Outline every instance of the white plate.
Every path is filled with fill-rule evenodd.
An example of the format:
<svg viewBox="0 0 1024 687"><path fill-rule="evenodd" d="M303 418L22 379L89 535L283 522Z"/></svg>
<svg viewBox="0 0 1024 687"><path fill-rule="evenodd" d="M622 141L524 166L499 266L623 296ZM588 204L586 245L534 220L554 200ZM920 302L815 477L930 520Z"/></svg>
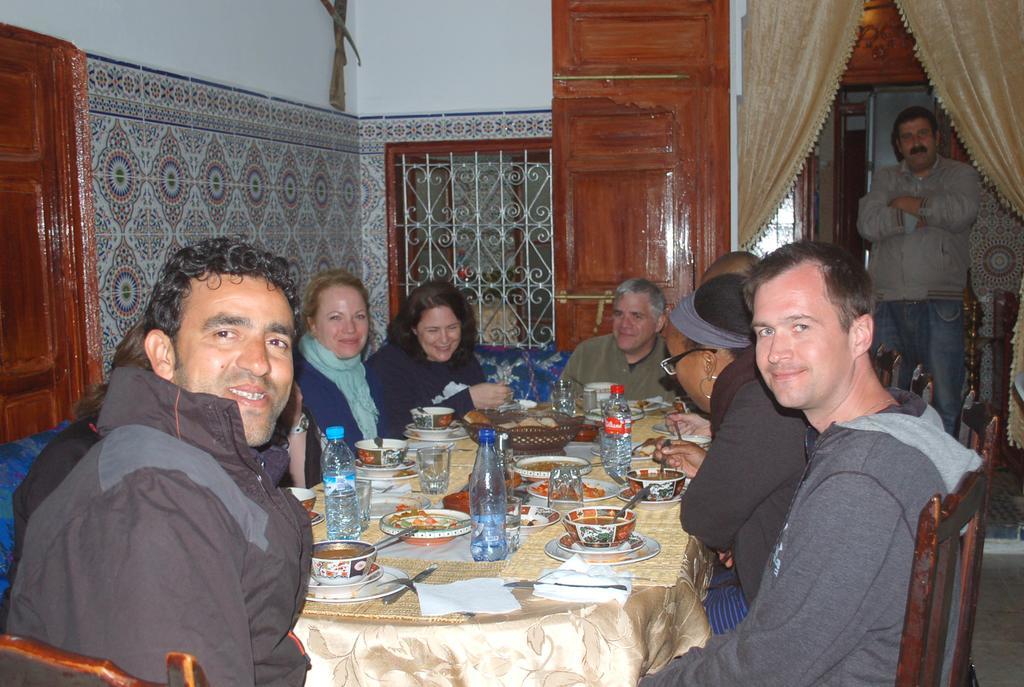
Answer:
<svg viewBox="0 0 1024 687"><path fill-rule="evenodd" d="M652 448L652 452L651 455L639 454L635 453L636 450L643 442L632 441L632 446L633 454L632 456L634 460L638 460L651 459L653 456L653 448L648 443L648 448ZM600 457L601 453L600 444L595 442L590 448L590 452L593 456Z"/></svg>
<svg viewBox="0 0 1024 687"><path fill-rule="evenodd" d="M710 444L712 440L710 436L702 435L696 435L684 434L678 437L675 432L668 429L664 423L658 423L651 427L653 432L667 436L673 439L679 439L691 442L700 446L704 447Z"/></svg>
<svg viewBox="0 0 1024 687"><path fill-rule="evenodd" d="M339 586L333 585L322 585L311 577L306 599L310 601L333 604L356 603L383 597L402 589L405 585L394 583L398 579L408 579L409 577L405 572L396 568L382 566L382 575L376 582L360 585Z"/></svg>
<svg viewBox="0 0 1024 687"><path fill-rule="evenodd" d="M681 501L683 493L685 493L686 489L685 486L681 493L672 499L664 501L652 501L642 500L636 505L643 507L651 507L656 508L664 506L671 506L677 504ZM627 485L621 489L617 496L618 499L624 502L628 502L632 495L627 495L624 493L632 487Z"/></svg>
<svg viewBox="0 0 1024 687"><path fill-rule="evenodd" d="M544 547L544 553L558 561L565 561L574 555L579 555L588 563L609 565L610 566L625 565L644 561L659 555L662 546L653 538L640 534L644 543L643 547L631 553L624 554L622 558L612 560L612 556L594 556L586 552L575 551L571 553L560 548L558 544L560 536L550 540Z"/></svg>
<svg viewBox="0 0 1024 687"><path fill-rule="evenodd" d="M397 482L407 480L415 479L419 476L415 469L410 469L406 471L408 474L381 475L371 472L365 470L357 469L357 479L365 479L374 482Z"/></svg>
<svg viewBox="0 0 1024 687"><path fill-rule="evenodd" d="M533 531L542 529L561 520L561 514L555 510L540 506L524 505L520 507L524 524L528 520L535 520L537 524L528 525L522 524L520 528L523 531Z"/></svg>
<svg viewBox="0 0 1024 687"><path fill-rule="evenodd" d="M590 498L584 497L584 503L594 502L604 500L612 497L618 493L620 489L619 485L607 481L584 479L583 481L586 486L603 488L605 492L604 496ZM536 491L540 485L546 484L546 482L540 482L533 485L528 488L528 493L537 498L546 499L546 492L542 494Z"/></svg>
<svg viewBox="0 0 1024 687"><path fill-rule="evenodd" d="M401 464L394 466L386 466L368 465L363 463L357 459L356 464L357 471L362 471L373 478L382 477L392 477L405 470L415 469L416 461L411 458L406 458Z"/></svg>
<svg viewBox="0 0 1024 687"><path fill-rule="evenodd" d="M391 494L374 494L371 500L371 508L370 515L374 518L378 518L398 511L399 507L403 506L407 506L418 509L430 508L430 499L424 495L408 493L399 495Z"/></svg>
<svg viewBox="0 0 1024 687"><path fill-rule="evenodd" d="M530 456L517 459L512 469L526 480L545 480L549 478L551 470L534 469L537 464L551 462L555 462L568 467L575 467L579 469L581 476L590 473L592 468L589 460L571 456Z"/></svg>
<svg viewBox="0 0 1024 687"><path fill-rule="evenodd" d="M515 402L519 405L522 410L529 410L533 409L537 407L537 402L532 400L526 399L517 399Z"/></svg>
<svg viewBox="0 0 1024 687"><path fill-rule="evenodd" d="M629 547L623 550L618 547L610 548L601 548L587 547L580 545L579 549L575 548L570 535L567 533L557 539L557 544L559 549L570 554L579 553L594 557L621 554L631 554L644 546L644 540L639 534L635 533L631 534L628 540Z"/></svg>
<svg viewBox="0 0 1024 687"><path fill-rule="evenodd" d="M603 413L600 411L591 411L585 414L585 419L595 422L602 423L604 419ZM635 422L636 421L642 419L646 416L646 412L642 409L636 408L630 405L631 416L631 420Z"/></svg>
<svg viewBox="0 0 1024 687"><path fill-rule="evenodd" d="M444 529L419 530L403 538L403 541L411 543L422 543L434 540L449 540L468 533L472 530L472 522L467 514L459 511L444 509L423 509L427 516L415 516L395 517L397 514L382 517L379 523L379 528L386 534L391 535L417 523L411 521L413 518L435 516L451 521Z"/></svg>
<svg viewBox="0 0 1024 687"><path fill-rule="evenodd" d="M417 428L414 424L410 423L406 427L404 434L407 438L424 441L441 442L454 441L466 438L469 436L465 428L460 425L443 429L427 429Z"/></svg>

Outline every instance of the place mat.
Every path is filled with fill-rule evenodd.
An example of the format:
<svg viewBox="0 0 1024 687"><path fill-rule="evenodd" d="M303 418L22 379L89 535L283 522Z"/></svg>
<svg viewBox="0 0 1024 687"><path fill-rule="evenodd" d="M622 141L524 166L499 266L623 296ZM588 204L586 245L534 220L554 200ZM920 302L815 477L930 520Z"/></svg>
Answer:
<svg viewBox="0 0 1024 687"><path fill-rule="evenodd" d="M457 615L421 617L418 597L411 589L392 605L384 605L381 599L369 600L361 603L329 604L306 600L302 614L309 616L332 617L343 615L348 619L363 620L392 620L415 619L421 622L435 622L447 624L464 622L465 618ZM443 584L475 577L499 577L505 562L481 563L468 563L453 561L437 561L438 568L423 582L429 584ZM378 563L403 570L411 577L429 565L423 561L379 556Z"/></svg>

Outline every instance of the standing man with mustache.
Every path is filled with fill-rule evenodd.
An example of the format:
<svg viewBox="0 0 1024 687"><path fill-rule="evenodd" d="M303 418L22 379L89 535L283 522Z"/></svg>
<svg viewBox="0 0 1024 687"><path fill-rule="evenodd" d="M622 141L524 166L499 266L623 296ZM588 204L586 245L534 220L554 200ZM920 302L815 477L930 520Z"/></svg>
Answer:
<svg viewBox="0 0 1024 687"><path fill-rule="evenodd" d="M937 155L939 137L935 115L923 107L915 106L904 109L895 119L891 141L900 164L880 170L873 178L871 190L859 201L858 230L861 236L872 243L869 266L878 299L874 348L881 344L899 351L904 359L896 385L908 389L911 372L922 363L936 381L934 402L947 432L954 433L965 373L962 295L969 263L969 233L978 213L980 190L979 176L973 167Z"/></svg>

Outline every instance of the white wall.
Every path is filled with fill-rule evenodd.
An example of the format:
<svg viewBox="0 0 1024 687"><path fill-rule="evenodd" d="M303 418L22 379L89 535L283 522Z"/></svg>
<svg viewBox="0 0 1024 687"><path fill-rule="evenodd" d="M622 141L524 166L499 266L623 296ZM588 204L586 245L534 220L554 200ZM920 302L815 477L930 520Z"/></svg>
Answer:
<svg viewBox="0 0 1024 687"><path fill-rule="evenodd" d="M531 109L550 109L552 93L551 78L551 0L350 0L350 14L356 5L357 26L354 34L364 62L358 73L357 113L361 115L482 112Z"/></svg>
<svg viewBox="0 0 1024 687"><path fill-rule="evenodd" d="M0 0L0 21L64 39L89 52L301 102L327 107L334 46L332 22L318 0ZM355 102L354 58L345 76L349 93L349 112ZM351 0L349 14L354 16L353 5L366 5L374 0Z"/></svg>

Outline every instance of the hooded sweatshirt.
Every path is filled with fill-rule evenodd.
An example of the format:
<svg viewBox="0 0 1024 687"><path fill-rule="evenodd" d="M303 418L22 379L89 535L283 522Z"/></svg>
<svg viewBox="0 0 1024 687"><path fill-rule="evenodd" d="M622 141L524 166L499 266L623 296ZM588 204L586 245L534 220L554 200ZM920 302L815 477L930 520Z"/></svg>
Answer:
<svg viewBox="0 0 1024 687"><path fill-rule="evenodd" d="M122 367L115 370L99 418L100 440L34 513L28 524L20 569L13 588L8 630L78 653L109 659L136 677L161 683L166 680L165 654L171 650L194 654L213 686L302 685L308 665L300 645L290 632L303 605L310 563L311 534L308 516L296 500L273 485L247 442L237 403L208 394L190 393L148 371Z"/></svg>
<svg viewBox="0 0 1024 687"><path fill-rule="evenodd" d="M890 389L899 404L877 414L831 425L812 443L807 470L761 581L760 591L747 617L732 633L712 637L704 648L693 649L658 673L643 680L642 685L891 685L895 679L918 516L930 497L954 490L966 473L981 466L980 457L945 434L938 414L915 395Z"/></svg>

